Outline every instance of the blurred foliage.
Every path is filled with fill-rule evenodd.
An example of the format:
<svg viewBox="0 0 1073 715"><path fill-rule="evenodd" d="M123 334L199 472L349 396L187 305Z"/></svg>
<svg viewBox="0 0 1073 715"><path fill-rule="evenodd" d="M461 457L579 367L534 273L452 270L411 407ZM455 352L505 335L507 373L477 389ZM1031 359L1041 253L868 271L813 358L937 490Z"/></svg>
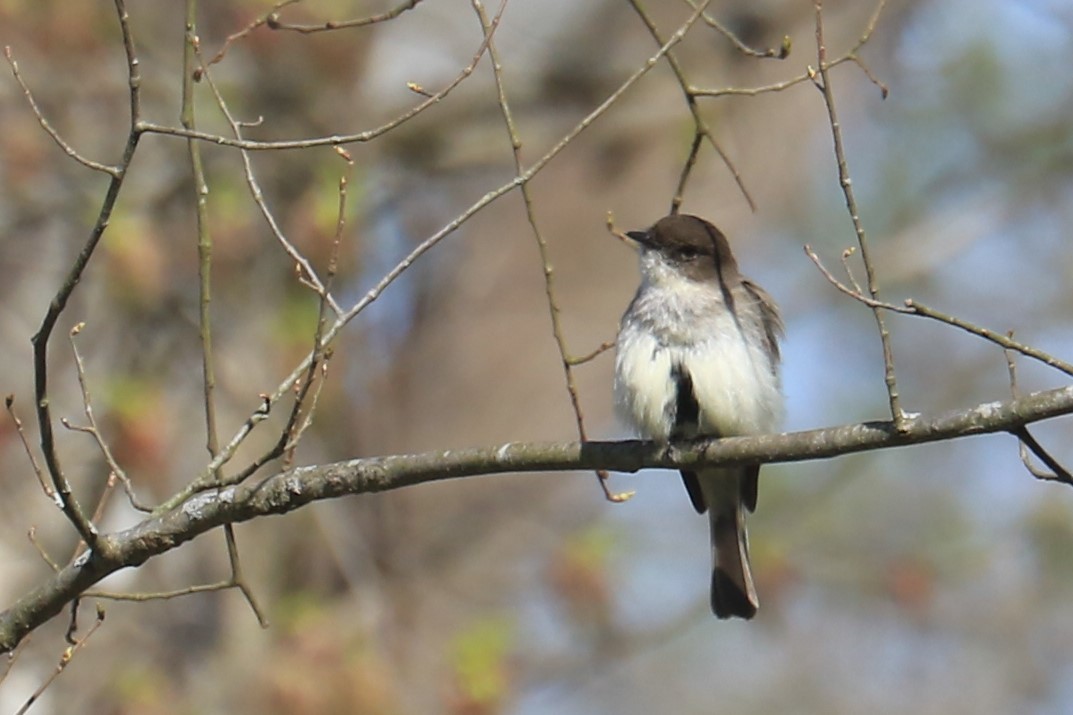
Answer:
<svg viewBox="0 0 1073 715"><path fill-rule="evenodd" d="M502 712L511 691L508 657L513 643L512 627L509 621L502 618L491 617L475 623L458 633L453 644L453 655L455 692L448 707L448 711L460 715L489 715Z"/></svg>

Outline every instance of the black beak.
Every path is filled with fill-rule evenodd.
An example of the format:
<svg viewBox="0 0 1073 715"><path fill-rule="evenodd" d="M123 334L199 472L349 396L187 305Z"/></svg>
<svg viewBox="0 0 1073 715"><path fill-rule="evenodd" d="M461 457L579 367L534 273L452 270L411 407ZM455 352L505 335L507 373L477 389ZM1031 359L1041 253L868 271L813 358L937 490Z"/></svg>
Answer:
<svg viewBox="0 0 1073 715"><path fill-rule="evenodd" d="M626 236L643 245L648 245L650 242L650 238L649 231L645 230L646 231L630 231L626 232Z"/></svg>

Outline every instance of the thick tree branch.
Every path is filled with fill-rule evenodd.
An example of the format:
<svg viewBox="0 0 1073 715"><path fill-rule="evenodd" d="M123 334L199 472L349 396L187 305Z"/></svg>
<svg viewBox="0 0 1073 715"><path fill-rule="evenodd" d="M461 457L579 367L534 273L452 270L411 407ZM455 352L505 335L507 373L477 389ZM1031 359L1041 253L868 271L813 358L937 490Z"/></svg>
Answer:
<svg viewBox="0 0 1073 715"><path fill-rule="evenodd" d="M785 434L730 438L669 446L645 441L541 443L509 443L499 446L358 459L332 464L302 467L281 472L256 484L242 484L195 494L173 510L147 519L129 530L98 536L101 548L90 551L57 572L0 615L0 653L10 652L27 634L61 611L64 605L113 572L138 565L221 525L246 521L263 516L290 512L311 502L355 494L372 493L441 480L499 473L606 469L632 473L644 468L693 468L697 466L801 461L996 432L1015 432L1027 424L1073 412L1072 386L935 416L906 415L904 425L878 421Z"/></svg>

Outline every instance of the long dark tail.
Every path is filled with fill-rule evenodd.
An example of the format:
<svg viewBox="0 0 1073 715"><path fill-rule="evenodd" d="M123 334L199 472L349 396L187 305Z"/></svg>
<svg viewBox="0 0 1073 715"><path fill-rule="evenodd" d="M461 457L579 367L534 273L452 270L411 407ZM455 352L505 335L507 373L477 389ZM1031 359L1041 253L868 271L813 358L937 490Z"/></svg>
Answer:
<svg viewBox="0 0 1073 715"><path fill-rule="evenodd" d="M736 617L750 619L756 614L759 604L749 565L748 543L742 502L740 498L722 500L718 503L709 504L711 539L713 554L713 568L711 584L711 607L714 614L721 619Z"/></svg>

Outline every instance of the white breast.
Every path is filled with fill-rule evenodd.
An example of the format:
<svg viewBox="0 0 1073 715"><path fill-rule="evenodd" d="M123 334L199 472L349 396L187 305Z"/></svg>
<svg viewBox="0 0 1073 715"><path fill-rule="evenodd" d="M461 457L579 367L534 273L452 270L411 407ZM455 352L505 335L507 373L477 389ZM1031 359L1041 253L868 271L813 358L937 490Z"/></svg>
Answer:
<svg viewBox="0 0 1073 715"><path fill-rule="evenodd" d="M782 400L777 372L761 346L751 347L742 334L742 328L726 310L720 297L713 298L711 290L702 295L650 284L642 287L634 306L640 307L643 320L624 320L617 343L615 388L616 402L620 415L648 439L668 440L671 429L677 388L672 373L673 365L680 364L689 372L700 411L701 433L725 436L770 432L776 430L782 418ZM744 319L759 320L759 314L750 305L739 305ZM691 329L682 330L683 320Z"/></svg>

